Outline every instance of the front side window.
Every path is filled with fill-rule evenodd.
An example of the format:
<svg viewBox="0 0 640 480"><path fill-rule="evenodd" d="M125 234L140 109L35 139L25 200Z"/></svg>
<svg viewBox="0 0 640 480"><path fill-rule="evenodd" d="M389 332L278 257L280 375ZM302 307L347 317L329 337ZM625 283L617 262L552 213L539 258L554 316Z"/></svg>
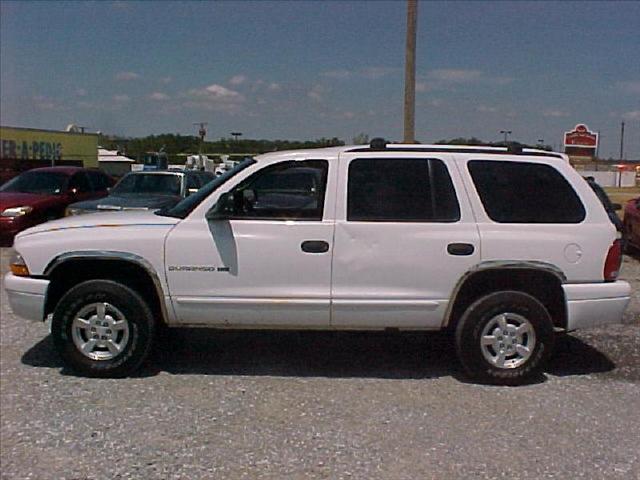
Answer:
<svg viewBox="0 0 640 480"><path fill-rule="evenodd" d="M454 188L446 166L441 160L433 159L355 159L349 164L348 182L347 221L399 222L454 222L460 220L460 211Z"/></svg>
<svg viewBox="0 0 640 480"><path fill-rule="evenodd" d="M566 179L554 168L549 165L535 163L481 160L468 161L468 168L487 215L494 221L500 223L538 223L547 224L570 223L574 224L582 222L586 215L584 207L578 196Z"/></svg>
<svg viewBox="0 0 640 480"><path fill-rule="evenodd" d="M328 169L328 162L324 160L309 160L294 162L285 162L267 167L250 177L233 190L229 198L231 203L228 207L228 212L232 218L241 219L311 220L322 220Z"/></svg>

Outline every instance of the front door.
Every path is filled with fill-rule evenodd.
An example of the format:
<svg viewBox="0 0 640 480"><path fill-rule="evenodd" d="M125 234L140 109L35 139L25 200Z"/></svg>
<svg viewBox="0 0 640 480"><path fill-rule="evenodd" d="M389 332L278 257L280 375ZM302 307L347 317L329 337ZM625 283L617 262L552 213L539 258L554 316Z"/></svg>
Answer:
<svg viewBox="0 0 640 480"><path fill-rule="evenodd" d="M334 181L335 173L324 159L283 162L267 166L257 171L221 196L216 206L217 218L210 220L192 215L177 225L168 236L166 244L166 271L172 301L178 321L183 324L240 327L246 326L271 328L318 327L326 328L329 324L330 304L331 260L333 245L333 219L324 219L327 205L324 194Z"/></svg>

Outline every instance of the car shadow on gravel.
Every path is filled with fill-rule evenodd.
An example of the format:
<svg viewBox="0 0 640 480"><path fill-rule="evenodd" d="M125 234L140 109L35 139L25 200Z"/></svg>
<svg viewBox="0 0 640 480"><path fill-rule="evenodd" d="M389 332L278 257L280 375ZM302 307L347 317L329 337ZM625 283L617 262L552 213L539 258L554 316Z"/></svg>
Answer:
<svg viewBox="0 0 640 480"><path fill-rule="evenodd" d="M607 356L595 348L570 334L559 335L556 341L555 350L553 355L546 369L547 372L556 376L564 376L585 375L610 372L616 368L616 364Z"/></svg>
<svg viewBox="0 0 640 480"><path fill-rule="evenodd" d="M462 382L469 382L463 374L455 353L452 338L444 333L331 332L267 331L221 331L201 329L171 329L158 345L149 362L133 376L138 377L150 377L162 372L174 374L321 377L344 378L424 379L452 376ZM547 369L548 373L558 376L585 375L612 371L616 365L604 354L577 338L568 335L559 338L555 354ZM22 355L22 363L34 367L60 368L62 374L74 374L64 366L54 349L51 337L47 336ZM547 380L544 375L529 383L539 383Z"/></svg>

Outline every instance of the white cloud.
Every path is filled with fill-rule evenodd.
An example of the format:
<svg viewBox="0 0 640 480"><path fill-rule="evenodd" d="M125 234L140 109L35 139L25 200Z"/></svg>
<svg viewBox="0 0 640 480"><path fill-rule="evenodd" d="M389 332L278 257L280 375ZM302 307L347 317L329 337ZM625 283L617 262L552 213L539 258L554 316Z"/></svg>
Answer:
<svg viewBox="0 0 640 480"><path fill-rule="evenodd" d="M479 105L475 110L481 113L494 113L498 111L498 108L490 106L483 105Z"/></svg>
<svg viewBox="0 0 640 480"><path fill-rule="evenodd" d="M229 79L228 83L233 86L238 86L246 82L248 78L244 75L239 74L241 75L236 75L232 77Z"/></svg>
<svg viewBox="0 0 640 480"><path fill-rule="evenodd" d="M59 105L53 100L49 98L44 96L39 95L33 97L35 107L41 110L56 110L60 109L60 105Z"/></svg>
<svg viewBox="0 0 640 480"><path fill-rule="evenodd" d="M158 101L164 101L169 99L170 97L166 94L162 92L154 92L149 95L150 99Z"/></svg>
<svg viewBox="0 0 640 480"><path fill-rule="evenodd" d="M141 77L140 76L140 75L134 72L128 71L123 71L125 72L120 72L116 74L115 79L121 81L128 81L135 80Z"/></svg>
<svg viewBox="0 0 640 480"><path fill-rule="evenodd" d="M353 70L344 69L340 69L323 72L320 75L324 77L339 80L345 80L355 78L362 78L374 80L381 78L396 72L398 69L389 67L371 66Z"/></svg>
<svg viewBox="0 0 640 480"><path fill-rule="evenodd" d="M378 79L393 73L398 69L387 67L367 67L360 70L360 75L365 78L372 79Z"/></svg>
<svg viewBox="0 0 640 480"><path fill-rule="evenodd" d="M640 94L640 81L621 81L616 84L618 88L625 92L635 94Z"/></svg>
<svg viewBox="0 0 640 480"><path fill-rule="evenodd" d="M435 69L428 72L422 79L422 91L442 87L453 84L459 85L464 84L476 84L478 83L492 85L505 85L514 81L513 77L497 76L493 76L487 75L480 70L472 69ZM424 79L427 80L425 84Z"/></svg>
<svg viewBox="0 0 640 480"><path fill-rule="evenodd" d="M323 100L324 96L324 94L328 92L328 89L322 85L316 84L308 91L307 96L313 100L318 102Z"/></svg>
<svg viewBox="0 0 640 480"><path fill-rule="evenodd" d="M214 100L225 101L243 101L244 97L238 92L227 88L217 84L213 84L206 87L201 91L202 95Z"/></svg>
<svg viewBox="0 0 640 480"><path fill-rule="evenodd" d="M190 99L183 106L193 108L199 108L212 111L224 111L230 113L237 113L241 111L241 106L245 100L244 96L238 92L230 89L218 84L213 84L206 87L197 89L192 89L181 95Z"/></svg>
<svg viewBox="0 0 640 480"><path fill-rule="evenodd" d="M165 85L171 83L173 79L171 76L167 76L160 79L160 83L165 84Z"/></svg>
<svg viewBox="0 0 640 480"><path fill-rule="evenodd" d="M632 121L636 120L640 120L640 110L636 110L632 111L626 112L622 114L622 118L626 120L630 120Z"/></svg>
<svg viewBox="0 0 640 480"><path fill-rule="evenodd" d="M278 83L273 82L269 84L268 89L268 90L273 92L280 91L281 89L281 85Z"/></svg>
<svg viewBox="0 0 640 480"><path fill-rule="evenodd" d="M338 70L334 70L321 73L321 76L329 78L337 79L341 79L342 80L351 78L353 74L351 71L345 69L342 69Z"/></svg>
<svg viewBox="0 0 640 480"><path fill-rule="evenodd" d="M561 110L555 109L548 109L543 112L543 116L546 117L559 118L564 117L568 117L569 113L566 112Z"/></svg>
<svg viewBox="0 0 640 480"><path fill-rule="evenodd" d="M128 95L124 94L117 94L112 97L114 101L118 102L119 103L125 103L130 101L130 97Z"/></svg>
<svg viewBox="0 0 640 480"><path fill-rule="evenodd" d="M446 82L457 83L468 83L480 79L483 73L479 70L457 69L437 69L429 71L428 76L433 79Z"/></svg>
<svg viewBox="0 0 640 480"><path fill-rule="evenodd" d="M77 88L75 92L77 96L86 96L87 94L87 90L83 88Z"/></svg>

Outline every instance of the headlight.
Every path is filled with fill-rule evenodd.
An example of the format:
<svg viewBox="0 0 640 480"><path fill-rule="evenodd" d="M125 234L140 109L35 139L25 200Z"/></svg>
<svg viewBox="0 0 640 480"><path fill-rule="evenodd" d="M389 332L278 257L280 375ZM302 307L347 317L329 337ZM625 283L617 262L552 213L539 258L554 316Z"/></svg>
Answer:
<svg viewBox="0 0 640 480"><path fill-rule="evenodd" d="M67 207L65 210L65 216L79 215L80 214L85 213L85 211L83 209Z"/></svg>
<svg viewBox="0 0 640 480"><path fill-rule="evenodd" d="M20 254L16 253L13 257L10 262L10 270L14 276L29 276L29 271L27 266L24 260Z"/></svg>
<svg viewBox="0 0 640 480"><path fill-rule="evenodd" d="M27 214L33 211L33 207L29 206L21 206L15 207L5 209L0 215L4 217L19 217Z"/></svg>

